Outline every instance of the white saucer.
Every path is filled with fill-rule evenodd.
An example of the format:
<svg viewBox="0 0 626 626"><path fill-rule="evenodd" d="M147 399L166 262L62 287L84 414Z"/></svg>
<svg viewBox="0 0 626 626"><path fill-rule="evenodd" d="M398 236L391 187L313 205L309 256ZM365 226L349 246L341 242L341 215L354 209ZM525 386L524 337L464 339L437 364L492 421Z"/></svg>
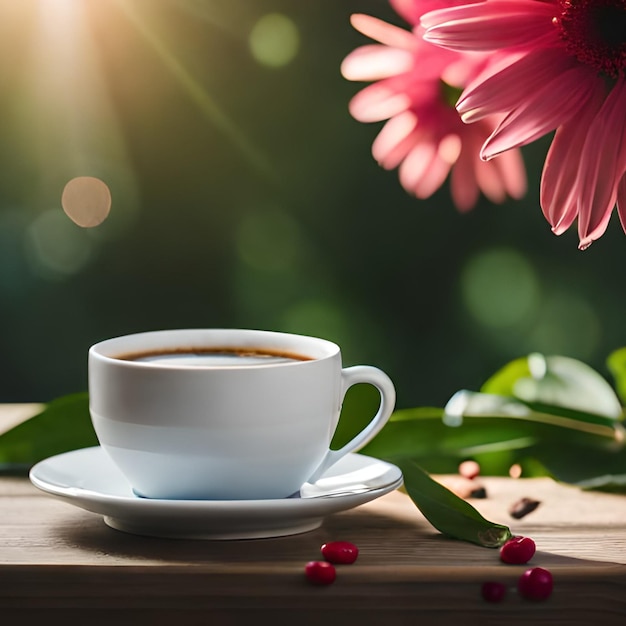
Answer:
<svg viewBox="0 0 626 626"><path fill-rule="evenodd" d="M37 463L30 471L30 480L39 489L85 510L103 515L105 523L112 528L134 534L163 537L195 539L246 539L284 536L309 531L320 526L325 516L355 507L379 497L401 486L403 481L400 469L394 465L368 456L352 453L341 459L314 484L304 484L298 497L270 500L240 500L230 501L146 499L135 496L127 481L101 447L92 447L60 454Z"/></svg>

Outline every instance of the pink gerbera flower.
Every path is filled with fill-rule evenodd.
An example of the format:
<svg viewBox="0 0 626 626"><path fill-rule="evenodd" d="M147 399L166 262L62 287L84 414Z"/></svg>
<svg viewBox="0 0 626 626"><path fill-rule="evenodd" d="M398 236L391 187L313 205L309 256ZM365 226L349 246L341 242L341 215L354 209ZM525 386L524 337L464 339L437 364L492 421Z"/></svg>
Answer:
<svg viewBox="0 0 626 626"><path fill-rule="evenodd" d="M466 88L456 107L466 122L478 122L488 116L503 114L502 120L483 146L481 156L486 159L526 144L556 129L544 166L541 185L541 207L555 234L563 234L578 218L579 248L584 249L604 233L616 204L623 229L626 227L626 0L487 0L480 3L435 11L422 16L421 23L426 29L425 38L452 51L496 51L503 58L510 57L511 62L499 71L484 74Z"/></svg>
<svg viewBox="0 0 626 626"><path fill-rule="evenodd" d="M341 67L342 75L349 80L376 81L359 92L350 102L349 109L354 118L362 122L387 121L373 143L372 152L375 159L384 169L398 168L401 185L410 193L424 199L435 192L451 173L451 190L453 201L459 210L466 211L474 207L481 190L492 202L503 202L507 194L518 199L526 192L526 176L521 154L517 151L511 151L488 163L479 157L480 146L496 127L496 118L483 118L478 124L469 126L463 123L453 105L467 81L481 73L489 63L488 55L453 52L428 43L422 39L419 18L424 11L454 4L452 0L390 0L396 11L415 27L413 31L405 30L373 17L360 14L352 16L351 23L360 32L379 43L359 47L346 57Z"/></svg>

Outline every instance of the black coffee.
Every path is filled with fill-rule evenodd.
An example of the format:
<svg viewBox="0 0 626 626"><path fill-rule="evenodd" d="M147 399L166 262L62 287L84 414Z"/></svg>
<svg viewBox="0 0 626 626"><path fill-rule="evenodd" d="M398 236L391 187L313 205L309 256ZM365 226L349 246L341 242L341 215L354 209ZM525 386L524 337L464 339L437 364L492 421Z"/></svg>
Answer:
<svg viewBox="0 0 626 626"><path fill-rule="evenodd" d="M239 348L182 348L178 349L164 349L127 354L116 357L123 360L173 366L224 367L231 366L235 367L265 365L313 360L311 357L287 352L261 349Z"/></svg>

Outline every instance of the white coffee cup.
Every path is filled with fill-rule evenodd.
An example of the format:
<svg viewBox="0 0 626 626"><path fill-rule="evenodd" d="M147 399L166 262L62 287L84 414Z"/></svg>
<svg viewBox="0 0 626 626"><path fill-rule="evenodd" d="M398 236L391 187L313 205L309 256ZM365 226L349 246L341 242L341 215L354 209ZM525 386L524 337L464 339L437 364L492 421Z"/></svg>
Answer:
<svg viewBox="0 0 626 626"><path fill-rule="evenodd" d="M267 331L243 329L182 329L148 332L112 338L93 345L89 351L89 393L91 417L99 442L128 480L136 494L147 498L232 500L285 498L297 492L304 483L314 481L346 453L359 450L383 428L395 406L395 388L389 377L379 369L368 365L342 368L341 351L335 343L319 338ZM378 411L366 427L340 450L330 450L330 444L339 420L342 403L349 386L365 382L377 388L381 399Z"/></svg>

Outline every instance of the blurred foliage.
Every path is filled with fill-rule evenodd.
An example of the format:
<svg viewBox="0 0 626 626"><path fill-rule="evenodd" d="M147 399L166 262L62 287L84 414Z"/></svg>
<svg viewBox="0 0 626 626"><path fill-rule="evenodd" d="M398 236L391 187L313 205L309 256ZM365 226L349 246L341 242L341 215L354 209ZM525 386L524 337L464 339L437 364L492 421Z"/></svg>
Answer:
<svg viewBox="0 0 626 626"><path fill-rule="evenodd" d="M546 476L581 487L617 491L626 490L626 458L623 401L603 377L584 363L567 357L533 354L507 364L486 381L479 392L462 390L453 395L443 409L417 408L397 411L384 429L362 452L390 460L414 459L430 472L455 473L460 462L470 459L477 461L485 475L510 475L512 466L518 465L523 477ZM626 370L615 369L616 388L624 389ZM618 349L608 357L612 363L624 351Z"/></svg>
<svg viewBox="0 0 626 626"><path fill-rule="evenodd" d="M77 449L98 445L98 440L90 420L88 394L84 392L58 398L46 404L39 413L5 432L0 435L0 468L3 473L26 473L34 464L51 456Z"/></svg>

